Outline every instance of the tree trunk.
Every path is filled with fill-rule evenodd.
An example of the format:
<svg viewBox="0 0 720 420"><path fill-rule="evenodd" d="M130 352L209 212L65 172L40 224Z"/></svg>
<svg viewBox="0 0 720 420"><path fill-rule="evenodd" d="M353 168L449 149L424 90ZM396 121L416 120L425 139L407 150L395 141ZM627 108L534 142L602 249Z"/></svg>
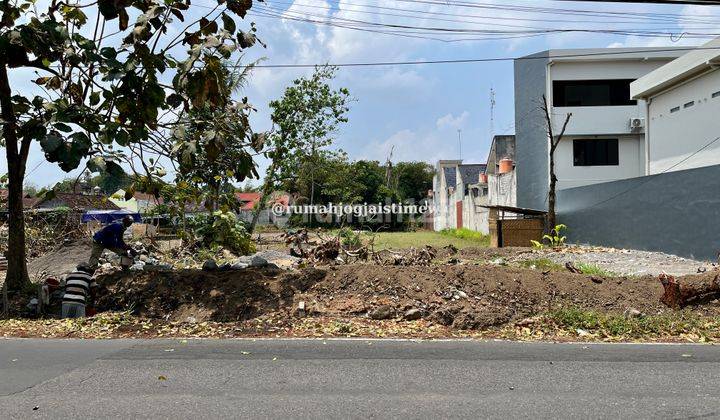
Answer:
<svg viewBox="0 0 720 420"><path fill-rule="evenodd" d="M11 98L11 91L5 62L0 62L0 105L3 124L3 138L5 142L8 171L8 226L9 230L7 258L8 262L7 281L9 290L18 290L25 286L29 281L26 263L25 230L23 214L22 192L27 157L29 150L29 139L24 139L19 151L16 119Z"/></svg>
<svg viewBox="0 0 720 420"><path fill-rule="evenodd" d="M552 119L548 105L547 99L544 94L542 97L541 109L545 115L547 135L549 142L549 165L550 179L548 195L548 211L546 221L547 222L546 231L551 233L557 224L556 217L556 191L557 177L555 173L555 158L554 160L555 151L560 142L563 138L572 114L570 113L567 114L560 132L556 138L553 128Z"/></svg>
<svg viewBox="0 0 720 420"><path fill-rule="evenodd" d="M659 275L659 279L664 288L664 293L660 300L664 304L673 309L679 309L688 305L698 304L716 299L720 296L720 275L716 275L710 283L706 283L682 284L672 276L664 274Z"/></svg>
<svg viewBox="0 0 720 420"><path fill-rule="evenodd" d="M22 191L23 180L17 169L8 165L9 174L8 193L8 235L8 249L6 253L6 257L8 262L7 281L9 290L19 290L29 283L29 279L26 262L26 251L25 230L23 214Z"/></svg>
<svg viewBox="0 0 720 420"><path fill-rule="evenodd" d="M550 180L548 198L548 210L547 221L548 225L547 230L549 231L557 226L556 219L556 190L557 178L555 174L555 170L554 153L550 153Z"/></svg>

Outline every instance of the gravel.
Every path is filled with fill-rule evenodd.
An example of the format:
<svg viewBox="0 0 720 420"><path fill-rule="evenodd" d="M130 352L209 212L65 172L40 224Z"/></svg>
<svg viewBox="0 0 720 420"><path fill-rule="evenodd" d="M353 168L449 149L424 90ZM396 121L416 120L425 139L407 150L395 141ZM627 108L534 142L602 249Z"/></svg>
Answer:
<svg viewBox="0 0 720 420"><path fill-rule="evenodd" d="M656 276L662 273L679 276L712 270L717 265L707 261L699 261L659 252L620 249L585 246L569 246L565 250L559 251L548 250L543 252L542 257L547 258L556 263L563 265L568 262L592 264L614 274L635 276L650 275ZM538 254L534 254L531 258L537 258Z"/></svg>

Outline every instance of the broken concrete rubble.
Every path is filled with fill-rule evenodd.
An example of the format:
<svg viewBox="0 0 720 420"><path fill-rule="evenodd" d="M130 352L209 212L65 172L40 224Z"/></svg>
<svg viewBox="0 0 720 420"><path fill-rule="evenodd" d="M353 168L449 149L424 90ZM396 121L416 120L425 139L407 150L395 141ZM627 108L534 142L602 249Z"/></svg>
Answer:
<svg viewBox="0 0 720 420"><path fill-rule="evenodd" d="M408 321L417 320L422 318L423 314L421 310L416 308L412 308L414 309L410 309L404 313L403 318Z"/></svg>
<svg viewBox="0 0 720 420"><path fill-rule="evenodd" d="M395 310L392 306L388 305L382 305L372 310L368 313L368 317L375 320L384 320L392 318L395 316Z"/></svg>

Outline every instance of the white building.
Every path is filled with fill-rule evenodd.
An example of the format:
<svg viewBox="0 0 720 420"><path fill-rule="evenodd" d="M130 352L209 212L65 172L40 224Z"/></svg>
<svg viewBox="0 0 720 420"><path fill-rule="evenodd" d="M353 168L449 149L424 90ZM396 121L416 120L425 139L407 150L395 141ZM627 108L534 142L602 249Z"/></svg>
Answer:
<svg viewBox="0 0 720 420"><path fill-rule="evenodd" d="M452 227L451 220L452 215L450 209L451 196L454 194L456 183L456 167L462 163L462 160L441 160L437 162L435 174L433 180L433 226L435 231L439 231Z"/></svg>
<svg viewBox="0 0 720 420"><path fill-rule="evenodd" d="M646 146L643 157L647 175L720 164L720 70L720 37L695 50L690 52L646 75L631 84L631 97L645 104L643 116L646 120L645 139Z"/></svg>
<svg viewBox="0 0 720 420"><path fill-rule="evenodd" d="M439 160L436 166L436 171L433 181L433 227L436 231L466 227L472 229L476 228L474 220L468 219L468 211L473 205L465 200L465 197L470 195L470 186L480 182L480 174L485 171L486 164L462 164L462 160Z"/></svg>
<svg viewBox="0 0 720 420"><path fill-rule="evenodd" d="M541 107L543 95L546 99L553 119L554 131L558 133L567 114L573 113L564 138L555 152L556 172L559 190L644 175L647 170L643 118L646 112L644 101L630 98L630 84L637 79L659 68L685 53L682 49L666 48L637 48L633 49L600 49L552 50L517 59L515 63L515 90L517 206L542 210L546 209L549 186L549 144L545 119Z"/></svg>

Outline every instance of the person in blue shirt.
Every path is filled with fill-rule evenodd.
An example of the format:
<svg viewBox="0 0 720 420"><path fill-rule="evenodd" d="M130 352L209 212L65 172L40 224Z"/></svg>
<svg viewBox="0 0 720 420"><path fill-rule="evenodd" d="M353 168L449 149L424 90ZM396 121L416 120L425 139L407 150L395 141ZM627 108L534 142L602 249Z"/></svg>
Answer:
<svg viewBox="0 0 720 420"><path fill-rule="evenodd" d="M134 221L132 216L128 215L119 221L113 222L107 225L93 235L93 244L90 259L87 265L91 268L96 270L100 257L105 249L109 250L121 256L133 255L134 251L124 242L123 235L126 230Z"/></svg>

